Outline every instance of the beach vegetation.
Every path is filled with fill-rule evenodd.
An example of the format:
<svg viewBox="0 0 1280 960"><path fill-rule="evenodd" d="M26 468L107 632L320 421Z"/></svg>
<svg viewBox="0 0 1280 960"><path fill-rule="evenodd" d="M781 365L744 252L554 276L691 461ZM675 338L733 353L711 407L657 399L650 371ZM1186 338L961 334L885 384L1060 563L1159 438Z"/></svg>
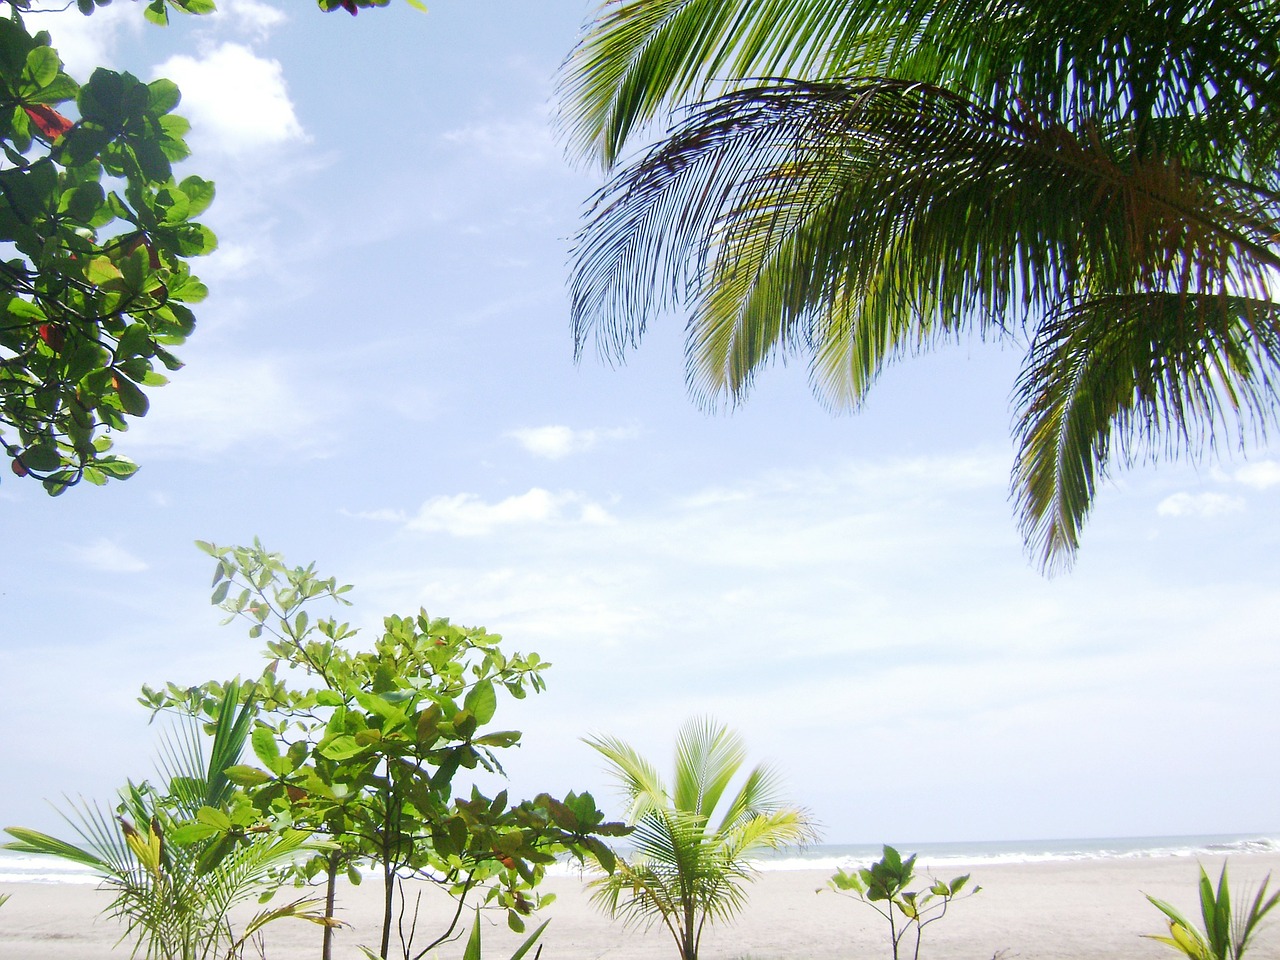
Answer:
<svg viewBox="0 0 1280 960"><path fill-rule="evenodd" d="M1168 935L1143 935L1148 938L1165 944L1192 960L1241 960L1259 926L1268 913L1280 903L1280 891L1267 898L1269 874L1253 897L1246 896L1235 911L1232 907L1227 866L1224 861L1216 889L1204 868L1200 867L1198 890L1203 927L1198 928L1183 914L1169 903L1148 895L1147 900L1164 914L1168 924Z"/></svg>
<svg viewBox="0 0 1280 960"><path fill-rule="evenodd" d="M345 607L350 587L316 573L315 566L292 567L256 542L252 547L199 546L216 560L212 600L232 619L247 623L251 637L265 637L265 667L253 686L256 709L250 741L254 763L236 763L225 772L265 827L303 830L327 842L288 871L296 883L324 882L326 912L332 915L339 876L359 884L365 868L372 868L382 886L382 917L376 957L416 960L456 934L468 902L505 911L508 926L522 933L527 917L554 898L535 892L546 868L559 854L609 856L602 837L625 834L625 825L606 822L589 794L538 795L532 800L511 802L505 789L490 797L476 785L460 791L456 780L467 771L502 777L500 752L520 745L521 732L492 726L503 700L543 691L548 664L537 655L504 651L499 636L428 615L388 616L368 649L354 647L357 631L334 616L313 617L309 611L319 600ZM153 710L179 709L208 714L227 689L217 682L195 687L144 688L142 702ZM438 932L420 937L421 889L439 888L455 900ZM333 929L325 929L321 956L331 956Z"/></svg>
<svg viewBox="0 0 1280 960"><path fill-rule="evenodd" d="M762 851L811 841L816 834L807 812L782 800L777 772L763 763L739 777L747 757L742 737L708 718L696 718L684 724L677 737L674 777L669 786L654 766L623 740L605 736L590 736L584 741L608 760L611 774L622 787L627 805L626 820L636 828L630 838L635 853L599 860L608 873L591 882L592 900L612 917L634 924L662 923L676 943L681 960L697 960L702 932L708 923L730 919L747 905L746 886L756 875L750 859Z"/></svg>
<svg viewBox="0 0 1280 960"><path fill-rule="evenodd" d="M913 891L907 889L915 880L915 853L904 860L895 848L885 845L880 860L865 868L849 871L841 869L828 881L828 889L867 904L884 918L889 925L892 960L919 959L924 928L942 919L953 901L973 896L982 889L978 886L969 886L970 875L962 875L948 882L932 879L929 886Z"/></svg>
<svg viewBox="0 0 1280 960"><path fill-rule="evenodd" d="M1151 457L1190 455L1254 441L1275 419L1280 368L1280 306L1275 295L1280 229L1280 6L1255 0L1204 3L849 0L608 0L587 24L560 77L561 127L572 152L600 163L612 177L592 200L573 253L572 318L577 356L591 346L613 360L639 345L649 323L672 309L685 312L687 379L694 398L709 408L741 402L765 366L780 359L805 363L816 397L833 410L857 410L883 368L895 360L974 335L1009 345L1025 355L1014 389L1016 456L1010 484L1027 550L1046 571L1071 561L1099 486L1111 468Z"/></svg>
<svg viewBox="0 0 1280 960"><path fill-rule="evenodd" d="M79 838L74 843L26 828L10 827L8 850L56 857L91 868L114 897L106 911L126 925L122 940L133 939L133 955L152 960L237 960L269 924L290 917L332 927L319 898L307 896L260 910L236 928L228 917L232 908L275 890L276 872L316 846L310 831L289 828L270 832L258 829L256 812L238 800L225 770L239 758L248 738L254 711L251 689L229 684L214 712L208 738L189 714L164 742L160 762L162 782L128 783L112 810L84 802L65 815Z"/></svg>

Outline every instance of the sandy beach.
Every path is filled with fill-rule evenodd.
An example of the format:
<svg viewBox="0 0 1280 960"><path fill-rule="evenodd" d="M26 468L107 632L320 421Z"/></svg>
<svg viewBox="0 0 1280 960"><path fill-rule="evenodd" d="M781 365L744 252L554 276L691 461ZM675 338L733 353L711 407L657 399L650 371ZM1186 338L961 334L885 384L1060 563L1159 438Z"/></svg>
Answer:
<svg viewBox="0 0 1280 960"><path fill-rule="evenodd" d="M1189 856L982 866L972 871L983 892L954 906L950 915L927 930L922 957L989 959L998 954L1006 960L1106 960L1175 957L1172 951L1139 935L1161 931L1160 915L1145 901L1144 892L1169 900L1195 917L1196 860ZM824 870L765 871L752 889L749 908L735 923L711 928L703 939L705 960L785 960L888 956L885 924L868 907L828 892L814 893L828 878ZM0 884L0 893L12 896L0 912L0 960L89 960L128 956L128 946L113 947L121 932L117 924L98 915L108 896L89 885ZM674 946L664 930L632 931L606 919L591 906L578 879L555 876L545 886L559 898L544 914L553 919L543 938L545 960L644 960L676 957ZM345 960L361 957L357 945L377 941L378 890L371 883L342 890L340 916L351 925L339 934L336 957ZM268 960L301 960L318 956L319 930L307 924L283 921L268 931ZM1235 855L1231 859L1233 886L1255 887L1269 871L1280 878L1280 855ZM485 956L498 960L509 955L519 941L497 915L485 929ZM1252 955L1259 960L1280 958L1280 915L1255 942ZM424 917L433 922L446 914L445 899L423 899ZM1215 878L1221 861L1207 858L1203 862ZM460 955L460 944L442 950L445 958Z"/></svg>

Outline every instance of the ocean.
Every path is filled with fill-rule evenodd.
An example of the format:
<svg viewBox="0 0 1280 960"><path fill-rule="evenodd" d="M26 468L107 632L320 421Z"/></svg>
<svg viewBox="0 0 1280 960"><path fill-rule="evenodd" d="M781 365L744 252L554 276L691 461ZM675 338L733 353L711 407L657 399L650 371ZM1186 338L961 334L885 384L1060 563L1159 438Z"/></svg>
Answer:
<svg viewBox="0 0 1280 960"><path fill-rule="evenodd" d="M916 852L918 867L943 872L991 864L1168 857L1213 857L1259 853L1280 853L1280 837L1252 835L1203 835L1191 836L962 842L892 843L904 857ZM758 858L755 865L763 871L818 870L830 872L869 864L881 856L880 844L820 844L802 848L789 848ZM0 883L89 884L97 882L95 876L85 868L53 858L23 855L0 849ZM567 864L565 872L577 872Z"/></svg>

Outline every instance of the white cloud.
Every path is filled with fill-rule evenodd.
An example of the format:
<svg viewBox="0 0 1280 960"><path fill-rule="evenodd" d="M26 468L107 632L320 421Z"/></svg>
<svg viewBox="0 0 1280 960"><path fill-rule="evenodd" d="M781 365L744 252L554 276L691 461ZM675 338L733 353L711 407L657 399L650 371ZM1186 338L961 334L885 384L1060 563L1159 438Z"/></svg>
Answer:
<svg viewBox="0 0 1280 960"><path fill-rule="evenodd" d="M182 102L178 111L192 122L191 141L198 142L200 150L236 155L306 139L289 96L280 62L259 57L247 47L233 43L223 43L197 58L186 55L174 56L157 67L153 74L175 80L182 92Z"/></svg>
<svg viewBox="0 0 1280 960"><path fill-rule="evenodd" d="M1181 492L1167 497L1157 505L1157 514L1164 516L1185 516L1216 517L1244 509L1244 501L1238 497L1214 493L1192 494Z"/></svg>
<svg viewBox="0 0 1280 960"><path fill-rule="evenodd" d="M560 459L570 454L584 451L594 447L600 440L632 438L636 435L636 430L619 428L604 430L577 430L561 425L550 425L542 427L519 429L507 432L507 436L514 438L528 453L549 459Z"/></svg>
<svg viewBox="0 0 1280 960"><path fill-rule="evenodd" d="M485 535L500 527L545 524L555 522L575 522L597 525L610 522L607 512L597 504L585 502L580 495L572 493L553 493L541 488L534 488L526 492L491 504L470 493L435 497L427 501L407 524L409 529L419 531L442 531L461 537ZM379 519L387 518L386 511L376 511ZM570 509L579 507L575 516Z"/></svg>
<svg viewBox="0 0 1280 960"><path fill-rule="evenodd" d="M136 573L148 570L148 564L116 544L104 538L100 538L87 545L72 548L71 552L74 559L81 564L97 570L116 573Z"/></svg>
<svg viewBox="0 0 1280 960"><path fill-rule="evenodd" d="M408 518L404 511L386 508L362 511L354 511L343 508L338 511L341 515L357 519L369 520L379 522L388 522L405 523Z"/></svg>
<svg viewBox="0 0 1280 960"><path fill-rule="evenodd" d="M83 16L71 4L71 9L59 12L23 14L30 31L48 30L68 73L79 80L86 81L93 70L100 66L111 66L118 36L122 30L138 31L145 26L141 12L131 3L117 3L110 6L97 8L91 16Z"/></svg>
<svg viewBox="0 0 1280 960"><path fill-rule="evenodd" d="M1259 490L1267 489L1280 483L1280 463L1268 460L1264 460L1256 463L1247 464L1235 472L1235 479L1239 482Z"/></svg>
<svg viewBox="0 0 1280 960"><path fill-rule="evenodd" d="M212 18L216 20L224 20L233 28L259 41L265 40L273 29L283 24L288 19L286 14L278 8L258 0L219 0L218 9Z"/></svg>

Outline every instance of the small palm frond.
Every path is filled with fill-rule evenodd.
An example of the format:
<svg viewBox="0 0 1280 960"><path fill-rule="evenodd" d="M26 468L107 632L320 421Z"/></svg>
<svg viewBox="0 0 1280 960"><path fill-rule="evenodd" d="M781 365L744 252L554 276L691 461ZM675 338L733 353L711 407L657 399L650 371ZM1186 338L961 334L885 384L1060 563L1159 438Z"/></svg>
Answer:
<svg viewBox="0 0 1280 960"><path fill-rule="evenodd" d="M713 814L722 795L746 758L745 744L740 736L708 718L697 718L684 725L677 737L673 802L677 810L700 818L704 824Z"/></svg>
<svg viewBox="0 0 1280 960"><path fill-rule="evenodd" d="M767 849L774 850L784 847L804 844L812 841L816 833L806 812L795 809L777 809L761 812L740 822L720 836L726 860L738 861Z"/></svg>
<svg viewBox="0 0 1280 960"><path fill-rule="evenodd" d="M611 761L610 773L623 789L627 796L629 805L625 817L629 822L636 822L651 809L659 809L667 805L669 798L668 791L657 769L629 745L617 738L603 737L586 737L583 741Z"/></svg>
<svg viewBox="0 0 1280 960"><path fill-rule="evenodd" d="M250 733L256 710L253 697L240 704L242 685L238 680L227 684L215 721L211 724L212 734L207 747L199 723L192 717L175 724L162 738L158 771L163 781L168 784L170 796L184 818L193 819L202 807L220 808L226 804L234 791L234 786L225 775L225 770L239 762Z"/></svg>
<svg viewBox="0 0 1280 960"><path fill-rule="evenodd" d="M660 920L675 940L684 959L695 960L703 925L735 916L747 904L745 886L754 876L747 856L755 850L810 838L813 830L804 811L781 808L775 796L776 779L766 766L757 767L733 794L717 831L709 823L746 758L742 738L706 717L686 722L678 734L674 797L653 789L657 776L651 766L621 741L597 737L586 741L610 759L634 806L636 784L644 788L649 801L630 838L636 852L629 858L619 860L616 871L590 883L593 902L626 923L648 925Z"/></svg>
<svg viewBox="0 0 1280 960"><path fill-rule="evenodd" d="M1280 304L1230 295L1146 294L1095 297L1061 313L1042 326L1017 386L1019 452L1012 482L1028 546L1046 568L1069 560L1078 546L1079 532L1098 482L1114 453L1126 463L1140 450L1197 454L1207 437L1211 442L1215 427L1235 427L1242 438L1251 430L1261 432L1273 418L1280 372Z"/></svg>
<svg viewBox="0 0 1280 960"><path fill-rule="evenodd" d="M771 765L761 764L751 770L721 816L717 832L724 835L760 814L773 812L783 807L781 776Z"/></svg>

